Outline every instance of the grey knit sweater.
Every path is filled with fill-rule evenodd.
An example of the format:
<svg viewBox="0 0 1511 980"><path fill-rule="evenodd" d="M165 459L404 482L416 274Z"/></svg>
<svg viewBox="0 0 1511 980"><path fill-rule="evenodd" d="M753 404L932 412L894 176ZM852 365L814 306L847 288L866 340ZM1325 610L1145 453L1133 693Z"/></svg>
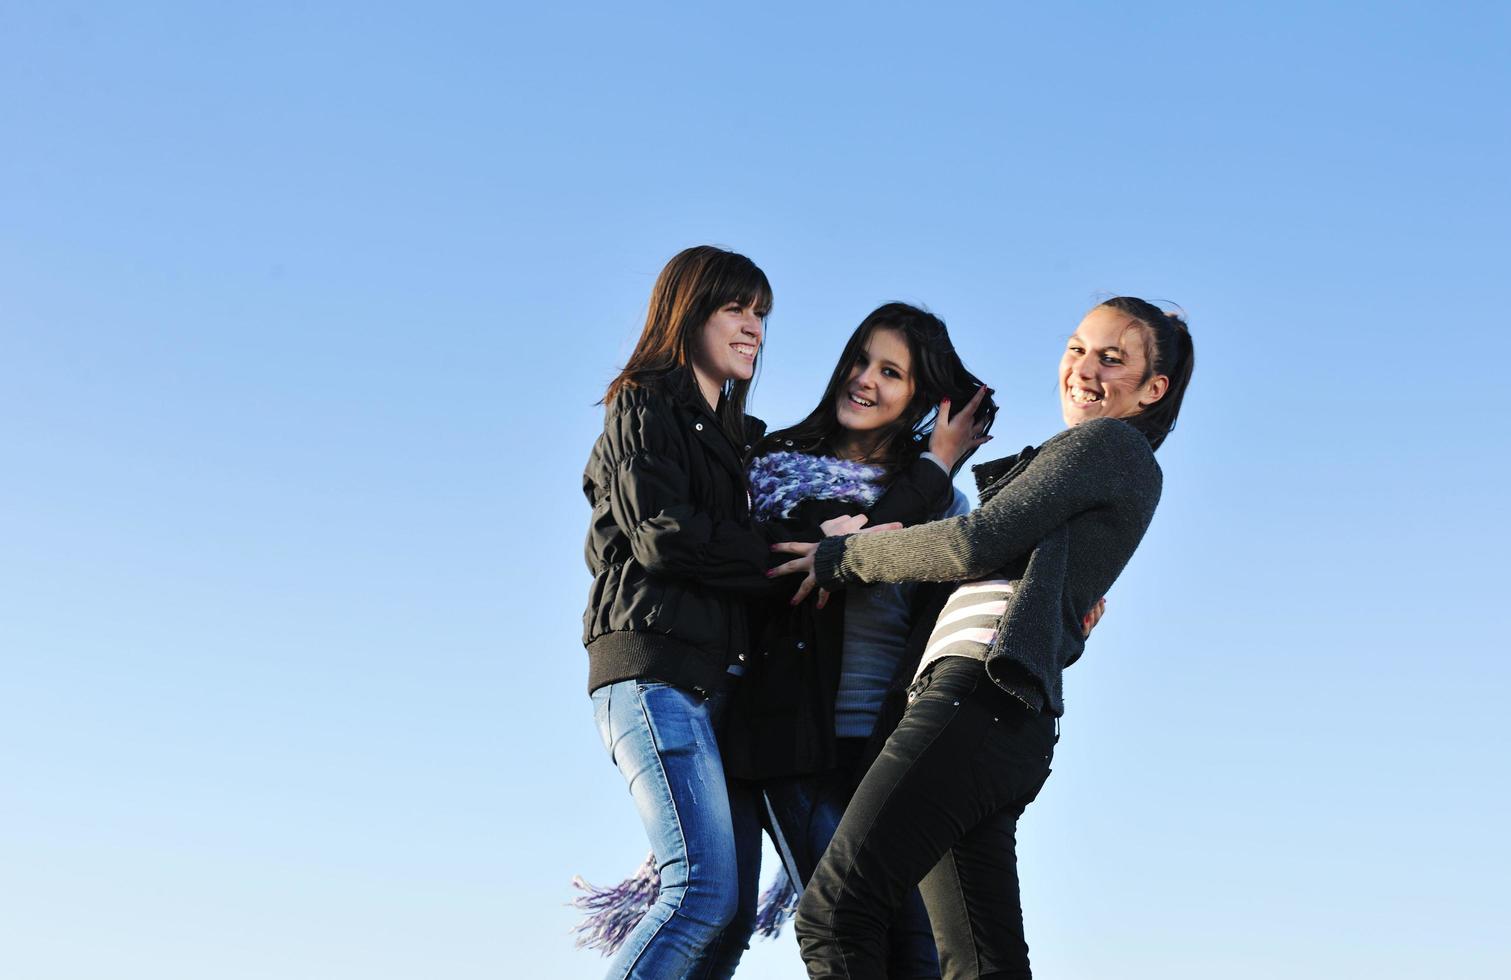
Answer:
<svg viewBox="0 0 1511 980"><path fill-rule="evenodd" d="M901 530L824 539L815 555L818 584L832 590L851 583L970 580L987 576L1008 578L1016 584L986 662L993 681L1042 711L1063 715L1062 673L1084 650L1081 621L1126 566L1151 521L1161 493L1162 476L1146 437L1124 421L1096 418L1063 431L1037 448L974 468L982 506L967 515Z"/></svg>

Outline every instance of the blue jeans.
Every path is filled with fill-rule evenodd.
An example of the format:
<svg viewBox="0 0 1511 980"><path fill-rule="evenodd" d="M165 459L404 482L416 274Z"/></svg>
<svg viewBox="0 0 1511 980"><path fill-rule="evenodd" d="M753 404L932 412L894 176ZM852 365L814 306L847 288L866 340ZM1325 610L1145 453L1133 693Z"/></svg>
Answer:
<svg viewBox="0 0 1511 980"><path fill-rule="evenodd" d="M715 734L728 695L721 691L708 700L662 682L627 680L603 686L592 693L595 721L606 748L627 782L659 866L660 888L658 898L612 960L609 978L690 978L694 980L721 980L732 976L754 925L760 857L760 827L757 805L748 788L732 786L725 776Z"/></svg>

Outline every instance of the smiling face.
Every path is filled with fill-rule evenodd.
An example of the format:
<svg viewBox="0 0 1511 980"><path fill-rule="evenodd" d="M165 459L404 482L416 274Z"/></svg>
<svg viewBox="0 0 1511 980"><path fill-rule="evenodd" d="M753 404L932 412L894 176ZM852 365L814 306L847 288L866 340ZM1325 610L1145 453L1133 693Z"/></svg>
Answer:
<svg viewBox="0 0 1511 980"><path fill-rule="evenodd" d="M719 392L726 382L752 379L764 328L764 310L731 302L718 309L705 323L693 344L692 364L700 389L711 406L717 406Z"/></svg>
<svg viewBox="0 0 1511 980"><path fill-rule="evenodd" d="M893 328L879 327L872 332L851 366L848 376L836 393L835 409L838 422L851 449L864 456L885 428L893 424L903 415L914 395L913 359L904 333Z"/></svg>
<svg viewBox="0 0 1511 980"><path fill-rule="evenodd" d="M1096 307L1083 319L1070 339L1060 365L1060 398L1064 419L1069 427L1096 417L1126 418L1135 415L1162 397L1168 385L1165 375L1153 375L1144 381L1148 365L1150 330L1128 314L1108 307Z"/></svg>

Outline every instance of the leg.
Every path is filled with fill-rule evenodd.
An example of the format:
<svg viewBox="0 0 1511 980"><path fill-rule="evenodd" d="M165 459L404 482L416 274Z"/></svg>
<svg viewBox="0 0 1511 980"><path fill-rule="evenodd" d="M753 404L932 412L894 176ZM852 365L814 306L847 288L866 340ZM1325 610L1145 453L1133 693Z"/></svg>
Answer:
<svg viewBox="0 0 1511 980"><path fill-rule="evenodd" d="M999 807L966 832L922 882L921 890L934 926L944 977L1031 978L1029 952L1024 933L1016 859L1016 826L1019 818L1047 778L1054 737L1052 723L1012 702L997 700L991 728L980 753L980 767L998 776L986 799Z"/></svg>
<svg viewBox="0 0 1511 980"><path fill-rule="evenodd" d="M737 901L734 917L711 945L703 970L689 974L691 980L726 980L733 975L753 932L758 912L762 822L759 790L751 784L730 778L726 773L736 865Z"/></svg>
<svg viewBox="0 0 1511 980"><path fill-rule="evenodd" d="M817 775L769 782L764 795L773 841L791 879L800 890L808 884L823 853L828 847L850 801L851 779L846 770ZM890 923L887 931L886 976L894 980L937 980L940 974L933 936L923 901L916 890L910 890Z"/></svg>
<svg viewBox="0 0 1511 980"><path fill-rule="evenodd" d="M1015 853L1015 832L1018 812L1003 810L972 829L946 854L921 884L921 892L934 921L943 974L950 977L1031 978L1027 944L1024 936Z"/></svg>
<svg viewBox="0 0 1511 980"><path fill-rule="evenodd" d="M798 933L811 978L870 978L884 975L886 926L908 893L970 831L1002 809L1004 799L1027 795L1027 789L1042 782L1053 737L1051 720L1046 741L1020 753L1010 745L1005 753L996 732L1002 712L997 699L1007 697L990 685L979 662L950 658L937 664L920 684L921 691L860 786L798 908ZM947 976L962 975L947 964L963 962L957 951L944 949L943 942L955 942L959 926L940 917L959 914L959 909L929 907ZM1004 766L1007 754L1034 759L1033 767ZM990 692L977 694L983 684Z"/></svg>
<svg viewBox="0 0 1511 980"><path fill-rule="evenodd" d="M811 978L869 978L885 976L887 928L907 895L974 822L978 805L968 760L980 740L981 721L962 707L961 695L975 686L975 675L949 668L944 660L930 672L926 690L912 704L858 788L797 909L797 933Z"/></svg>
<svg viewBox="0 0 1511 980"><path fill-rule="evenodd" d="M685 976L703 967L717 938L736 913L736 857L727 790L714 734L709 702L666 684L630 680L609 685L594 692L595 720L614 761L625 778L658 859L662 884L657 900L611 962L610 978L656 978Z"/></svg>

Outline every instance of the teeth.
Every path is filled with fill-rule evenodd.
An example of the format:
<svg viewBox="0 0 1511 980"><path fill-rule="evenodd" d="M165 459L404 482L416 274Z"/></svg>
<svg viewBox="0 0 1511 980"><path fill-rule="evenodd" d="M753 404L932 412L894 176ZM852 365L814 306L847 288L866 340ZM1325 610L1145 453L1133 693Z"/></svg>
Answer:
<svg viewBox="0 0 1511 980"><path fill-rule="evenodd" d="M1100 401L1102 395L1077 387L1069 388L1071 401L1081 404L1093 403Z"/></svg>
<svg viewBox="0 0 1511 980"><path fill-rule="evenodd" d="M736 352L745 356L753 356L755 352L755 346L743 344L734 344L731 345Z"/></svg>
<svg viewBox="0 0 1511 980"><path fill-rule="evenodd" d="M848 397L851 402L862 407L873 407L875 403L873 402L867 401L851 393Z"/></svg>

